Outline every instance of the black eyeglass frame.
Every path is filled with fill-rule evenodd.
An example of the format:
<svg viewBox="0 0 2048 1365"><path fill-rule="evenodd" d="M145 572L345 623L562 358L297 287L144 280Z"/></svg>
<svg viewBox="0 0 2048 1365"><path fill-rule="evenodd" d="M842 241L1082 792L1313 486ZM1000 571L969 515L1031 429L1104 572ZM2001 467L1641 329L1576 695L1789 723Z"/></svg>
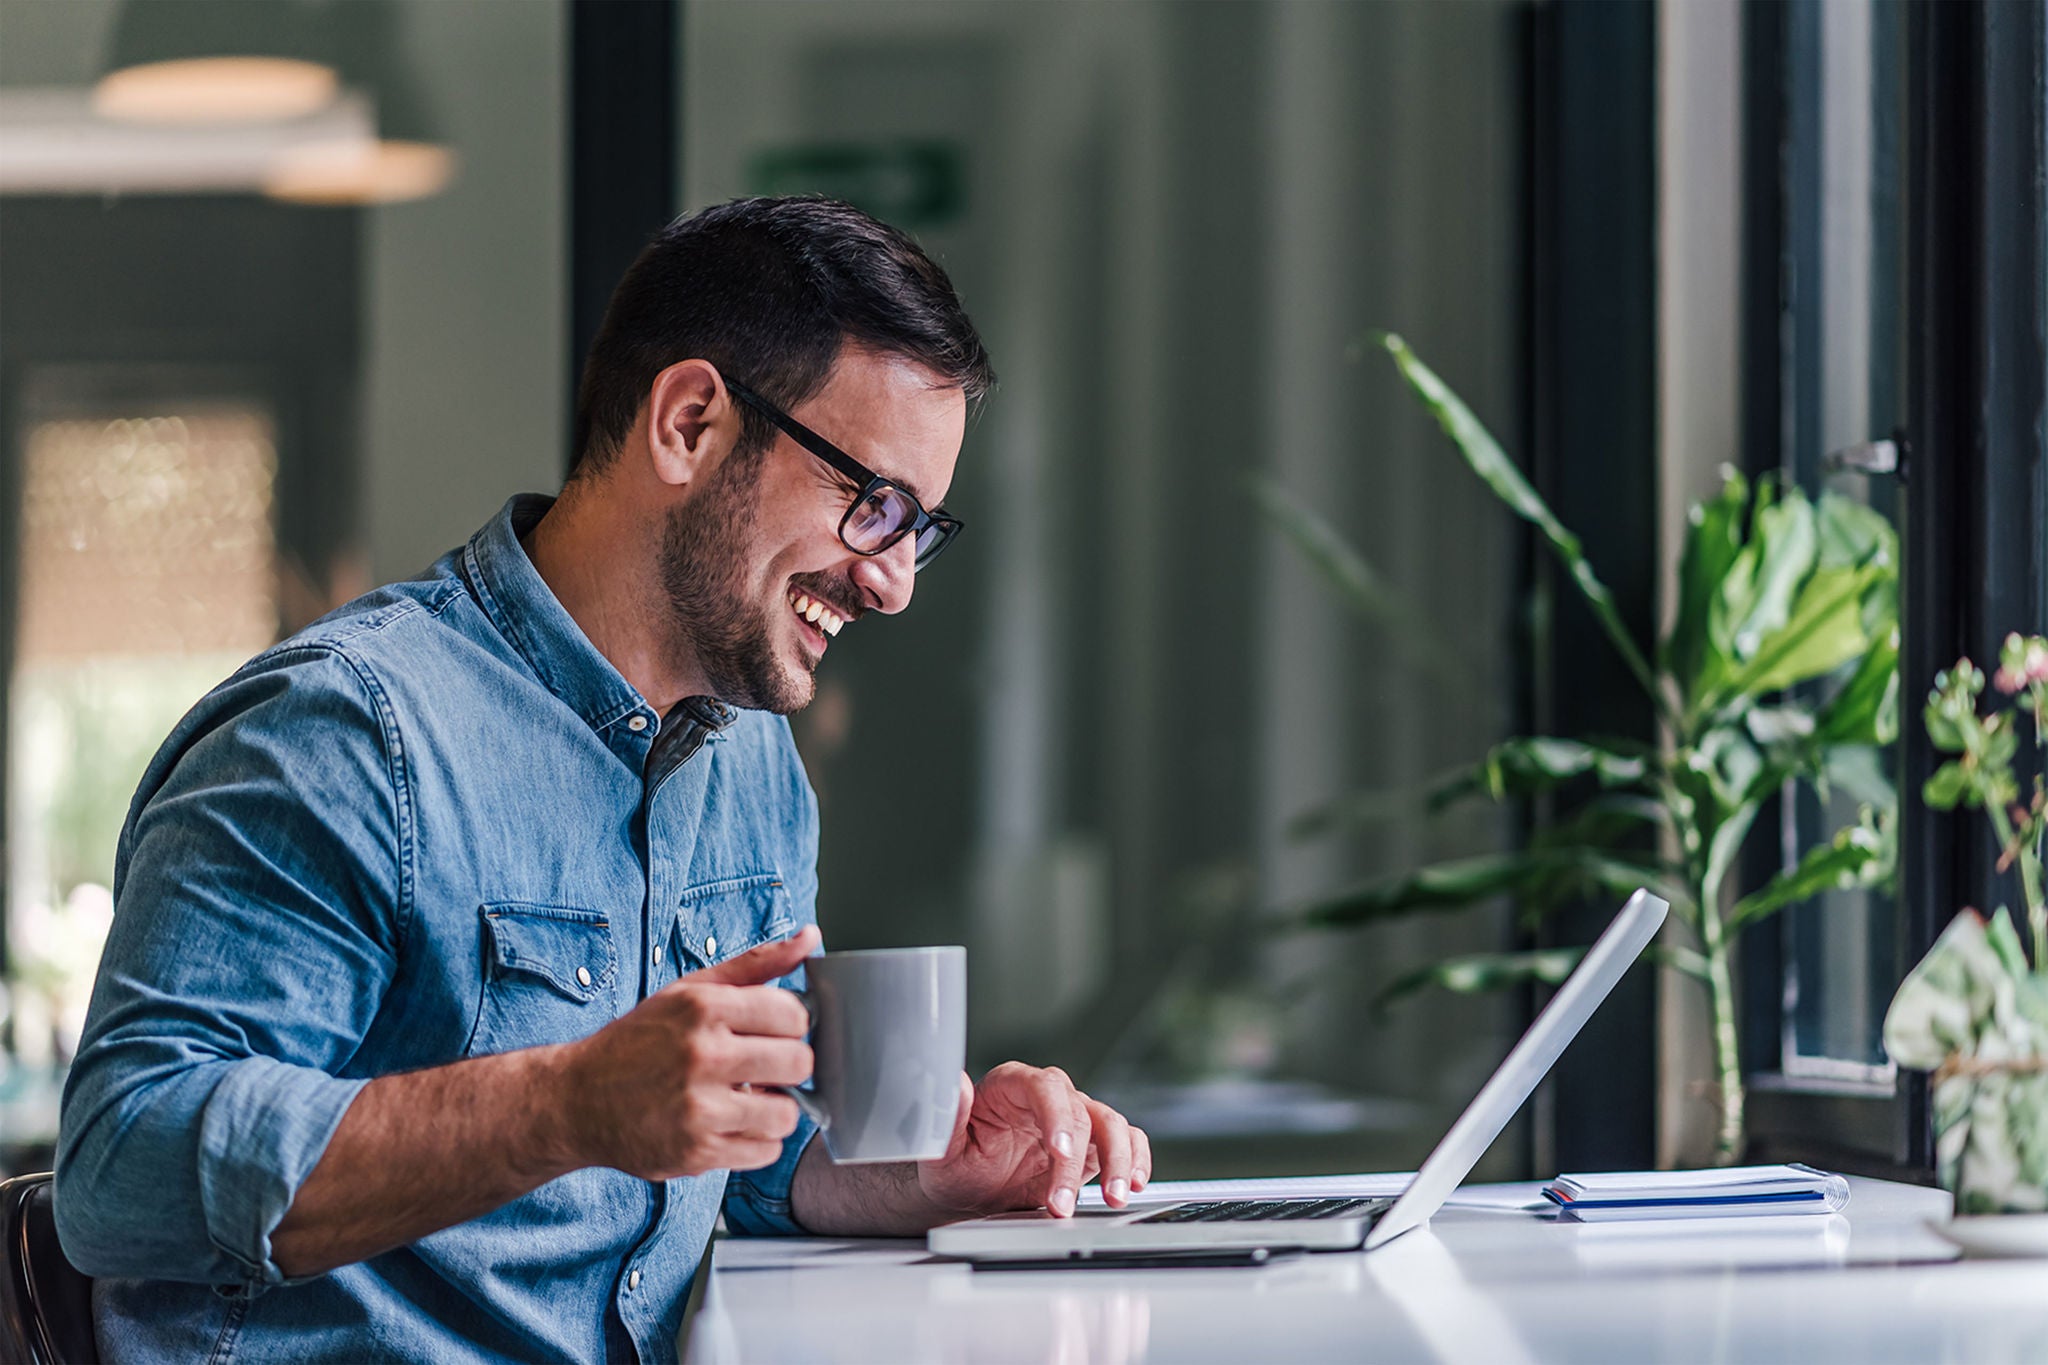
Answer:
<svg viewBox="0 0 2048 1365"><path fill-rule="evenodd" d="M930 550L915 557L913 571L925 569L953 541L965 523L947 513L927 511L916 496L891 479L878 474L735 379L725 378L726 387L736 398L762 414L799 445L860 487L839 522L838 533L843 544L855 553L870 557L884 553L908 535L915 539L931 526L940 533ZM909 502L916 515L879 546L867 550L853 544L847 534L847 524L864 503L882 489L893 490Z"/></svg>

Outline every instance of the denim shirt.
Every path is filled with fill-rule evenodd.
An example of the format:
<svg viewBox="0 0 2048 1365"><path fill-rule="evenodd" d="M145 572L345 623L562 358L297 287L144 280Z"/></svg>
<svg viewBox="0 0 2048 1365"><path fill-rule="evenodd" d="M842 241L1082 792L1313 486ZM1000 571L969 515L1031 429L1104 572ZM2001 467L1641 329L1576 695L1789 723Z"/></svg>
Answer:
<svg viewBox="0 0 2048 1365"><path fill-rule="evenodd" d="M137 790L117 851L115 920L62 1106L54 1206L64 1249L96 1283L95 1326L108 1360L671 1360L691 1278L721 1209L736 1232L794 1232L788 1189L812 1124L804 1122L772 1168L651 1183L608 1168L579 1169L487 1214L360 1263L293 1282L274 1262L271 1236L359 1090L373 1077L588 1035L677 977L813 922L818 811L784 719L695 697L660 716L595 649L542 581L518 541L550 503L525 495L419 578L370 593L251 661L197 705L168 737Z"/></svg>

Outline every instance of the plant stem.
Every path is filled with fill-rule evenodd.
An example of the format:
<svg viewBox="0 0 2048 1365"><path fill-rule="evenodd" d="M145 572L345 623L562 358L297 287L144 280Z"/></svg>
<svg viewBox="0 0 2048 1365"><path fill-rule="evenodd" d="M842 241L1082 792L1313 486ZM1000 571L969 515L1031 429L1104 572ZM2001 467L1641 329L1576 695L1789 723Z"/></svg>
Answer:
<svg viewBox="0 0 2048 1365"><path fill-rule="evenodd" d="M2048 949L2048 905L2044 905L2039 857L2032 847L2040 832L2030 827L2021 836L2016 834L2004 808L1995 797L1984 800L1982 807L1992 823L1995 837L2001 850L2014 850L2016 846L2036 970L2041 971L2044 960L2044 949Z"/></svg>
<svg viewBox="0 0 2048 1365"><path fill-rule="evenodd" d="M1702 943L1707 961L1717 1079L1721 1104L1721 1118L1716 1145L1716 1164L1731 1165L1741 1153L1744 1125L1745 1091L1740 1066L1735 1003L1727 937L1718 901L1718 888L1703 886L1699 908Z"/></svg>
<svg viewBox="0 0 2048 1365"><path fill-rule="evenodd" d="M2031 849L2024 849L2019 856L2023 887L2027 903L2030 932L2034 953L2034 969L2037 973L2048 972L2048 905L2044 905L2041 862L2038 854Z"/></svg>

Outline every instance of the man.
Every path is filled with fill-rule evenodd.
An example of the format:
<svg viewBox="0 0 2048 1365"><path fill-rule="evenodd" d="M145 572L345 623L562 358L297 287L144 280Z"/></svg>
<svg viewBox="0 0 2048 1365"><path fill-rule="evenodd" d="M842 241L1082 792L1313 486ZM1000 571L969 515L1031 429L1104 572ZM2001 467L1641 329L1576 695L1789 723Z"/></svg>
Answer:
<svg viewBox="0 0 2048 1365"><path fill-rule="evenodd" d="M679 220L656 238L619 286L584 371L571 476L557 501L524 496L420 578L373 592L247 664L181 721L144 777L119 844L116 920L64 1105L55 1196L60 1235L72 1260L99 1280L95 1324L108 1359L670 1359L691 1275L718 1213L740 1232L908 1234L967 1212L1039 1206L1066 1216L1088 1177L1118 1205L1151 1174L1146 1137L1057 1073L1009 1063L964 1089L951 1148L942 1160L891 1167L834 1167L791 1100L764 1088L809 1076L805 1010L783 989L815 949L816 806L782 717L811 700L814 670L843 626L909 605L916 573L959 529L942 511L970 404L993 379L983 349L943 273L900 233L827 200L748 200ZM914 878L915 849L878 850L872 876Z"/></svg>

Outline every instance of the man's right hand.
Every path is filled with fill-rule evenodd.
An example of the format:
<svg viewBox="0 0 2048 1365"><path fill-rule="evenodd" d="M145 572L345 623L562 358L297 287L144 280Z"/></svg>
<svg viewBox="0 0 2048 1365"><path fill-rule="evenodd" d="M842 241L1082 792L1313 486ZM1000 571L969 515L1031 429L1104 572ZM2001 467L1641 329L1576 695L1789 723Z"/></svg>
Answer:
<svg viewBox="0 0 2048 1365"><path fill-rule="evenodd" d="M583 1164L610 1166L650 1181L696 1175L714 1169L745 1170L773 1164L798 1121L799 1107L788 1097L758 1087L801 1084L813 1073L813 1050L802 1040L810 1028L807 1011L793 992L766 984L794 970L819 947L819 931L808 925L797 934L679 978L609 1025L569 1048L571 1119Z"/></svg>

